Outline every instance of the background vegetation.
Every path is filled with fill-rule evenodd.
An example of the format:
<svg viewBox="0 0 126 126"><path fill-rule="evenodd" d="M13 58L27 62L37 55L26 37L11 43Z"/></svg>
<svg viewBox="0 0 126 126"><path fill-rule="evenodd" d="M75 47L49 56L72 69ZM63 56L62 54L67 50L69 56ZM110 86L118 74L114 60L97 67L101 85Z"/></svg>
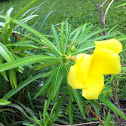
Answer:
<svg viewBox="0 0 126 126"><path fill-rule="evenodd" d="M49 0L44 3L44 5L35 13L39 15L40 15L44 13L44 17L45 16L48 14L43 12L48 12L52 10L54 11L50 14L50 15L45 24L46 25L46 29L42 30L42 31L46 32L48 28L49 31L50 29L52 24L54 25L62 22L63 21L68 20L71 25L72 23L73 28L75 28L87 22L93 24L94 28L94 29L101 26L100 21L100 16L99 12L96 7L92 4L91 0ZM115 26L115 25L119 25L115 29L123 33L124 34L126 30L126 15L125 6L123 6L119 8L114 8L117 6L121 4L125 3L125 0L115 0L111 7L110 7L106 22L106 27L111 28ZM12 14L11 15L12 17L23 7L31 1L32 0L26 0L28 1L22 0L21 1L16 0L12 0L2 3L1 1L0 6L1 10L5 9L4 10L5 13L11 6L14 6L14 10ZM32 7L34 6L41 5L39 4L45 1L43 0L38 0L38 2L34 5L32 5ZM103 10L105 10L108 4L108 3L104 6ZM96 4L97 3L100 1L98 0L94 0ZM34 21L30 21L30 22L32 25ZM105 0L100 0L102 2ZM39 27L39 23L41 23L40 21L38 24Z"/></svg>
<svg viewBox="0 0 126 126"><path fill-rule="evenodd" d="M104 37L97 35L102 32L101 28L99 11L97 9L90 0L48 0L46 1L42 0L38 0L35 4L31 5L27 10L32 8L37 7L34 13L34 9L29 11L25 16L26 17L33 13L39 15L26 22L24 22L35 29L32 29L26 25L24 26L18 22L14 21L7 30L6 27L1 34L0 40L3 41L1 47L6 50L9 56L13 59L12 57L20 62L20 59L25 58L24 61L28 60L24 64L22 63L24 70L19 66L13 67L10 62L10 69L8 65L1 67L0 70L8 70L6 74L10 81L8 81L5 75L0 76L0 98L11 101L12 103L4 106L0 106L0 126L6 125L13 126L23 125L29 126L45 126L62 124L67 125L74 123L79 124L91 122L96 122L97 118L90 112L88 110L87 105L91 107L100 118L105 121L105 126L114 125L118 125L120 120L118 116L113 114L113 112L120 113L121 117L125 118L123 114L117 109L108 101L105 102L111 105L108 108L97 100L84 100L80 94L80 90L73 90L68 86L66 89L66 81L68 69L67 67L74 63L65 61L66 63L63 67L58 58L58 50L56 54L55 54L54 50L48 51L41 48L43 46L42 42L43 39L48 42L47 37L49 40L49 44L46 45L50 50L53 44L58 45L56 42L57 37L62 44L62 36L70 37L66 35L69 34L73 37L69 38L68 44L76 39L80 41L81 45L78 45L78 50L75 49L75 44L70 48L69 52L73 53L80 52L92 53L92 49L94 49L93 40L102 40L105 38L110 38L115 37L122 42L123 46L123 50L120 56L124 66L122 71L120 75L112 76L111 77L105 76L106 88L102 91L103 99L101 97L100 101L105 101L104 97L110 100L114 99L113 98L113 91L117 91L119 94L119 98L124 100L124 105L121 109L125 112L126 87L125 68L126 61L125 56L126 45L125 43L126 35L125 37L126 25L126 6L115 8L117 6L124 3L126 0L115 0L109 10L106 21L106 28L110 28L107 32L111 29L111 34ZM24 7L32 1L30 0L9 0L11 1L1 2L0 5L0 10L2 15L5 15L8 10L12 5L14 9L11 13L11 17L14 17ZM17 31L17 34L23 39L20 41L13 36L11 31L9 31L11 27L16 27L15 31ZM118 81L119 78L119 88L112 88L113 79ZM86 37L81 40L79 35L82 35L84 31L82 29L86 27L87 32ZM56 86L57 83L60 88L56 88L56 92L54 96L53 92L55 88L52 85ZM3 65L6 61L6 58L2 57ZM30 63L30 56L33 56L33 61ZM65 73L64 76L59 76L60 72ZM20 13L19 17L23 18L22 15L26 10L22 13ZM35 60L35 55L38 55L38 61ZM107 2L103 9L105 10L108 4ZM46 60L40 61L41 56ZM95 4L99 2L99 0L94 0ZM18 28L14 23L21 25ZM1 18L1 22L7 21ZM74 38L74 34L75 36L79 33L78 37ZM69 33L66 29L69 31L70 27L72 29ZM63 25L62 20L67 24ZM70 23L68 24L66 23L66 19ZM39 32L45 35L45 36L39 34ZM89 42L86 46L85 42ZM44 54L48 57L43 57ZM44 87L43 84L48 85ZM110 112L109 108L112 110L114 110ZM97 123L93 124L91 125L97 125ZM53 23L54 27L51 27ZM14 88L18 85L18 88ZM63 35L63 30L65 32ZM29 43L31 45L26 45ZM82 49L84 51L79 51ZM101 126L100 125L98 121L98 125ZM104 0L101 0L102 3ZM51 44L51 47L48 45ZM19 72L23 71L23 73ZM62 84L60 84L62 80ZM116 27L113 29L111 28ZM24 43L17 43L22 42ZM52 96L51 98L50 93Z"/></svg>

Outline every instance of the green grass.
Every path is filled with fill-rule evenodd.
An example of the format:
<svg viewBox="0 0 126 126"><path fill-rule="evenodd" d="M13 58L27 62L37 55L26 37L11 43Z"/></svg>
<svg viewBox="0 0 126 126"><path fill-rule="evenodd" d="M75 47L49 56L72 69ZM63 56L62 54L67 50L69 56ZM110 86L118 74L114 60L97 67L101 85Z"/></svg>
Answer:
<svg viewBox="0 0 126 126"><path fill-rule="evenodd" d="M92 3L90 0L48 0L43 4L41 9L35 13L41 15L46 9L48 13L49 12L49 9L54 10L54 11L47 20L45 26L46 24L46 27L45 32L50 29L51 25L54 24L60 23L65 20L68 19L69 23L70 23L74 26L72 27L77 27L85 23L86 22L90 23L94 25L94 28L99 27L101 27L99 13L97 9ZM118 25L119 26L114 29L124 33L125 33L126 29L126 22L125 24L126 18L126 10L125 12L126 6L118 7L120 8L114 8L117 6L124 3L126 1L124 0L116 0L112 5L109 10L108 13L106 20L106 26L107 28L111 28L115 26L116 25ZM4 12L9 9L9 7L14 5L14 10L12 16L16 14L19 10L31 1L32 0L10 0L10 1L3 3L1 1L0 6L1 7L0 10L1 10L5 8ZM45 0L37 0L39 1L32 6L36 6L43 2ZM104 11L107 6L109 2L107 2L103 9ZM93 0L97 3L98 3L99 0ZM33 24L34 21L33 21L29 24ZM45 13L45 17L47 14L47 13ZM39 27L39 23L41 23L40 21L38 24ZM52 8L50 7L52 4ZM103 1L105 0L101 0ZM44 17L43 18L44 20Z"/></svg>

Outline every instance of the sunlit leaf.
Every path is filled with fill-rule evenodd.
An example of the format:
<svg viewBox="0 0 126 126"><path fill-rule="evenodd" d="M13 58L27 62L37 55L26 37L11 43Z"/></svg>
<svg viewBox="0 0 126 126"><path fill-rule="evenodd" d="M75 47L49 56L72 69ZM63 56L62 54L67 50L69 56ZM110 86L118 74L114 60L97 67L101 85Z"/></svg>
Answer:
<svg viewBox="0 0 126 126"><path fill-rule="evenodd" d="M0 99L0 105L7 105L11 103L12 102L2 99Z"/></svg>

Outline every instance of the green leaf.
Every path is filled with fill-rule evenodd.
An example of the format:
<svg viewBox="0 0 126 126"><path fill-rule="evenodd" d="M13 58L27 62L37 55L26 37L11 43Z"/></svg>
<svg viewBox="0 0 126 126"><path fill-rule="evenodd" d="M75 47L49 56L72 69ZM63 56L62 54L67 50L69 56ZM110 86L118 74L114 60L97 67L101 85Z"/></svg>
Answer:
<svg viewBox="0 0 126 126"><path fill-rule="evenodd" d="M28 112L26 113L30 115L30 117L36 117L34 113L29 107L25 106L20 102L16 102L26 111L24 112Z"/></svg>
<svg viewBox="0 0 126 126"><path fill-rule="evenodd" d="M17 88L17 84L16 71L14 69L10 69L9 74L9 78L12 88Z"/></svg>
<svg viewBox="0 0 126 126"><path fill-rule="evenodd" d="M87 33L91 30L92 26L93 25L88 26L85 30L85 27L89 24L85 23L87 24L84 24L84 29L77 39L77 41L78 43L83 40Z"/></svg>
<svg viewBox="0 0 126 126"><path fill-rule="evenodd" d="M122 72L123 71L126 71L126 67L121 67Z"/></svg>
<svg viewBox="0 0 126 126"><path fill-rule="evenodd" d="M45 125L46 119L46 114L47 110L46 112L47 108L47 100L46 100L44 105L43 114L43 120Z"/></svg>
<svg viewBox="0 0 126 126"><path fill-rule="evenodd" d="M13 7L11 7L7 10L6 15L8 17L10 17L10 15L13 9Z"/></svg>
<svg viewBox="0 0 126 126"><path fill-rule="evenodd" d="M77 31L76 31L74 36L71 41L67 52L69 54L70 51L75 42L79 35L82 29L82 27L79 27Z"/></svg>
<svg viewBox="0 0 126 126"><path fill-rule="evenodd" d="M111 118L110 113L110 109L107 115L107 118L106 118L104 126L111 126L110 121Z"/></svg>
<svg viewBox="0 0 126 126"><path fill-rule="evenodd" d="M1 43L0 44L0 53L6 61L10 61L14 60L13 56L12 55L8 49Z"/></svg>
<svg viewBox="0 0 126 126"><path fill-rule="evenodd" d="M34 124L24 123L22 123L23 125L28 126L36 126Z"/></svg>
<svg viewBox="0 0 126 126"><path fill-rule="evenodd" d="M47 68L49 66L55 65L59 63L58 61L53 62L55 61L52 62L43 64L36 68L35 70L41 70L39 69Z"/></svg>
<svg viewBox="0 0 126 126"><path fill-rule="evenodd" d="M124 3L115 7L116 8L126 5L126 3Z"/></svg>
<svg viewBox="0 0 126 126"><path fill-rule="evenodd" d="M2 71L4 72L1 72L1 74L4 78L7 82L8 81L7 74L6 76L6 71ZM0 64L2 64L2 57L0 57Z"/></svg>
<svg viewBox="0 0 126 126"><path fill-rule="evenodd" d="M126 40L126 35L123 36L114 38L117 39L119 41L121 41Z"/></svg>
<svg viewBox="0 0 126 126"><path fill-rule="evenodd" d="M58 58L50 56L38 55L34 55L36 56L31 56L20 58L16 60L11 61L0 65L0 72L10 69L20 66L23 66L31 64L40 62L41 61L46 61L47 62L49 60L55 60L55 62Z"/></svg>
<svg viewBox="0 0 126 126"><path fill-rule="evenodd" d="M54 39L58 49L59 50L61 51L60 44L60 42L56 31L53 25L52 26L52 32L54 36Z"/></svg>
<svg viewBox="0 0 126 126"><path fill-rule="evenodd" d="M86 47L82 49L79 49L75 52L70 53L73 55L75 55L85 51L86 50L91 49L96 47L94 46L88 46L90 47Z"/></svg>
<svg viewBox="0 0 126 126"><path fill-rule="evenodd" d="M60 34L61 38L61 47L63 55L65 55L64 48L65 48L64 35L64 22L62 22L61 29L61 36Z"/></svg>
<svg viewBox="0 0 126 126"><path fill-rule="evenodd" d="M72 99L72 95L70 93L68 104L69 114L69 118L71 126L73 125L73 112Z"/></svg>
<svg viewBox="0 0 126 126"><path fill-rule="evenodd" d="M107 34L108 36L111 32L112 31L119 25L116 25L110 29Z"/></svg>
<svg viewBox="0 0 126 126"><path fill-rule="evenodd" d="M56 109L54 116L55 120L57 118L59 111L60 113L61 107L62 105L65 97L66 95L67 89L68 88L64 89L64 92L60 99L59 99L57 104L55 105L57 106Z"/></svg>
<svg viewBox="0 0 126 126"><path fill-rule="evenodd" d="M59 65L56 69L55 72L56 72L53 82L52 90L51 91L52 95L50 96L52 96L52 100L57 100L57 97L60 86L61 82L62 82L63 76L60 77L61 72L62 70L63 64L62 63L60 64Z"/></svg>
<svg viewBox="0 0 126 126"><path fill-rule="evenodd" d="M126 118L125 114L116 107L113 103L109 101L104 97L100 95L98 98L98 99L108 107L117 114L121 117L126 120Z"/></svg>
<svg viewBox="0 0 126 126"><path fill-rule="evenodd" d="M55 55L60 56L62 55L52 42L49 41L46 37L36 30L29 26L15 19L14 18L13 22L23 27L28 30L35 35L39 37L43 44L45 46L54 52L55 49ZM1 18L8 18L6 16L0 15ZM9 19L11 19L10 17Z"/></svg>
<svg viewBox="0 0 126 126"><path fill-rule="evenodd" d="M85 114L83 105L81 99L81 95L79 91L80 90L73 89L70 87L72 91L74 97L79 109L83 117L85 118Z"/></svg>
<svg viewBox="0 0 126 126"><path fill-rule="evenodd" d="M4 99L0 99L0 105L7 105L11 103L11 102Z"/></svg>
<svg viewBox="0 0 126 126"><path fill-rule="evenodd" d="M33 106L32 98L29 91L28 92L28 98L33 111L35 111L34 104Z"/></svg>
<svg viewBox="0 0 126 126"><path fill-rule="evenodd" d="M62 75L60 76L56 85L55 91L54 95L55 93L54 98L56 102L57 100L58 95L60 88L60 86L64 77L64 74L60 74Z"/></svg>
<svg viewBox="0 0 126 126"><path fill-rule="evenodd" d="M53 70L49 73L51 74L48 78L46 82L44 84L39 90L37 94L35 95L34 99L43 93L44 90L47 89L47 88L49 85L54 75L51 73L55 72Z"/></svg>
<svg viewBox="0 0 126 126"><path fill-rule="evenodd" d="M100 117L99 107L97 101L95 100L89 100L90 103L93 107L98 116Z"/></svg>
<svg viewBox="0 0 126 126"><path fill-rule="evenodd" d="M40 73L42 74L38 74L30 78L29 78L18 85L16 89L13 89L9 92L3 97L4 100L8 100L10 98L22 89L29 84L35 80L44 76L46 73Z"/></svg>
<svg viewBox="0 0 126 126"><path fill-rule="evenodd" d="M71 25L69 28L68 23L69 22L66 22L65 27L65 34L66 38L64 50L63 52L65 53L67 48L68 43L70 38L71 29Z"/></svg>
<svg viewBox="0 0 126 126"><path fill-rule="evenodd" d="M16 43L12 44L5 45L7 46L16 46L23 47L21 46L26 47L33 48L37 49L38 47L32 44L28 44L20 43Z"/></svg>
<svg viewBox="0 0 126 126"><path fill-rule="evenodd" d="M20 10L9 22L9 24L15 19L24 11L33 4L39 0L32 0L32 1Z"/></svg>
<svg viewBox="0 0 126 126"><path fill-rule="evenodd" d="M7 15L5 19L10 21L6 24L6 26L7 28L6 27L7 30L7 33L5 35L5 40L6 42L9 35L12 31L12 30L15 26L15 24L14 24L9 28L11 29L7 29L9 25L10 27L10 23L14 21L12 20L14 20L24 11L38 0L32 0L31 2L24 7L19 11L18 12L13 18L7 17ZM21 19L24 15L20 17Z"/></svg>
<svg viewBox="0 0 126 126"><path fill-rule="evenodd" d="M24 114L30 121L31 119L26 113L23 108L16 104L10 104L6 106L10 106L13 107L17 109L21 112L23 113L21 114Z"/></svg>
<svg viewBox="0 0 126 126"><path fill-rule="evenodd" d="M96 35L101 32L107 30L108 28L104 29L102 29L92 32L84 37L84 38L80 40L82 41L79 41L79 45L80 44L86 41L95 35Z"/></svg>

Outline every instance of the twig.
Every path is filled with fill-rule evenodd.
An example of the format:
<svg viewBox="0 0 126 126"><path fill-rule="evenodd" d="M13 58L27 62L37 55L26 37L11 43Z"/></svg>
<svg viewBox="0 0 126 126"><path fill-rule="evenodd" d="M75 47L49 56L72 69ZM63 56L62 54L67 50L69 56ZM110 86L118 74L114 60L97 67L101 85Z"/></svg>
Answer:
<svg viewBox="0 0 126 126"><path fill-rule="evenodd" d="M103 126L104 126L104 123L102 121L94 111L88 106L87 106L90 111L100 122Z"/></svg>
<svg viewBox="0 0 126 126"><path fill-rule="evenodd" d="M13 33L12 35L19 40L21 40L21 36L20 38L16 33Z"/></svg>
<svg viewBox="0 0 126 126"><path fill-rule="evenodd" d="M104 7L100 4L102 3L100 1L98 4L100 15L101 26L104 30L105 28L105 21L103 17L102 7ZM103 31L103 35L106 35L106 31Z"/></svg>
<svg viewBox="0 0 126 126"><path fill-rule="evenodd" d="M102 8L108 0L104 1L102 5L101 4Z"/></svg>
<svg viewBox="0 0 126 126"><path fill-rule="evenodd" d="M81 126L93 124L99 124L101 122L99 121L95 122L90 122L78 124L73 124L72 126ZM59 126L70 126L72 125L56 125ZM117 122L110 121L112 122L109 123L113 123L116 124ZM104 120L103 122L105 122Z"/></svg>
<svg viewBox="0 0 126 126"><path fill-rule="evenodd" d="M103 17L103 13L102 9L105 4L108 0L105 0L102 5L100 1L98 4L98 7L93 0L91 0L94 5L96 6L100 13L100 16L101 26L104 30L105 28L105 22L108 11L110 7L114 1L114 0L111 1L106 10L104 15ZM106 31L103 31L103 35L106 35Z"/></svg>
<svg viewBox="0 0 126 126"><path fill-rule="evenodd" d="M105 12L104 17L104 21L105 21L107 13L110 7L114 1L115 0L112 0L108 6Z"/></svg>
<svg viewBox="0 0 126 126"><path fill-rule="evenodd" d="M99 11L99 9L98 7L93 0L91 0L92 2Z"/></svg>

